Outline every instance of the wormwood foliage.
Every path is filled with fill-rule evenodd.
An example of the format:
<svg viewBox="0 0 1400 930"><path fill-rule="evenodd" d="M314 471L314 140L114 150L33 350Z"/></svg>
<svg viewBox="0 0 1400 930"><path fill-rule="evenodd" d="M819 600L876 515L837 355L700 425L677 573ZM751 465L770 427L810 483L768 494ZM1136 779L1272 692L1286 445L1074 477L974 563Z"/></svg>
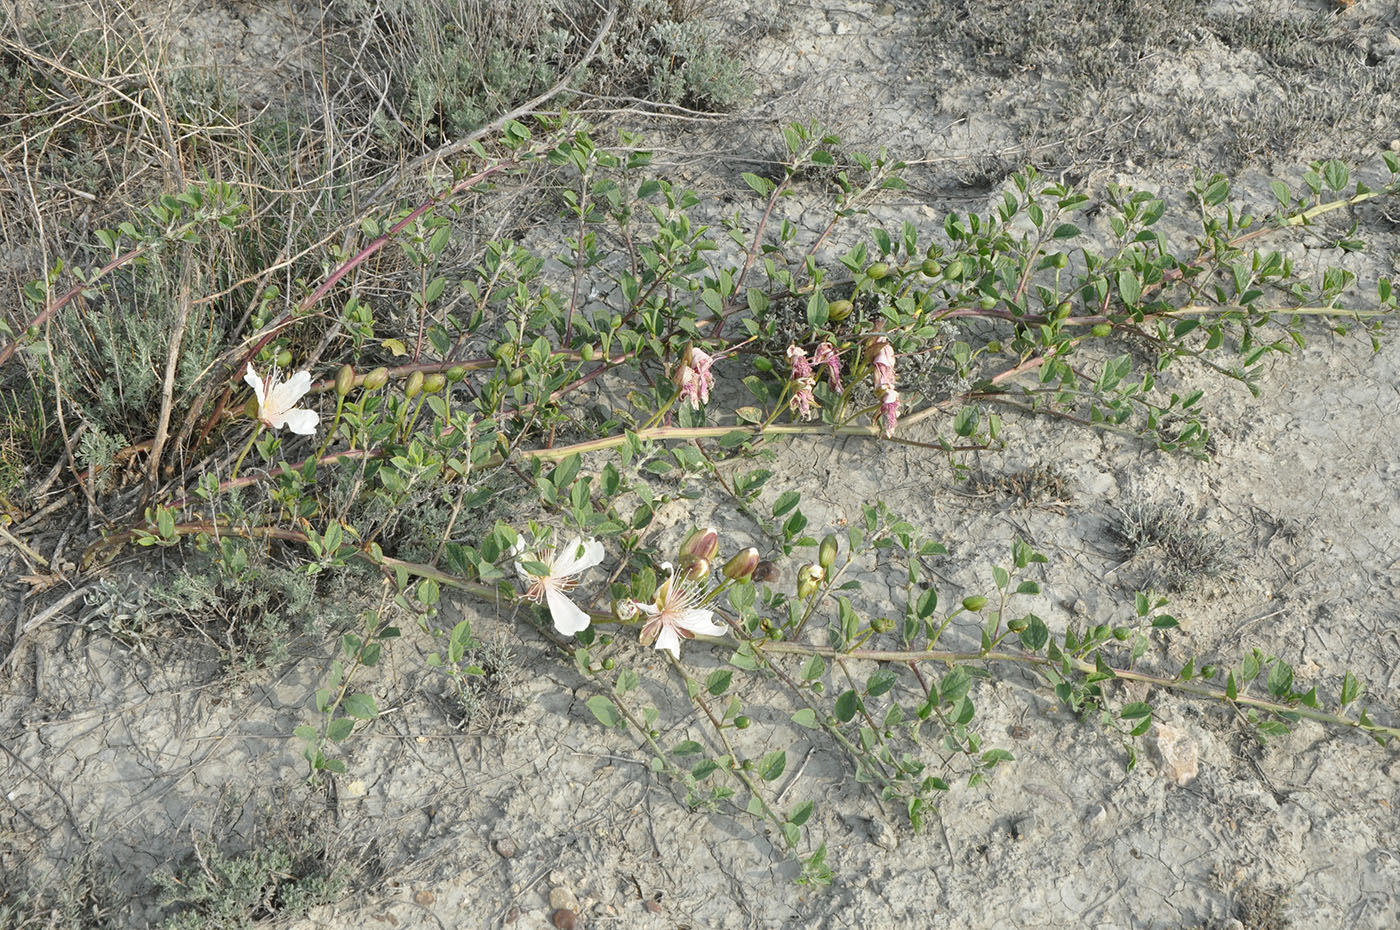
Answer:
<svg viewBox="0 0 1400 930"><path fill-rule="evenodd" d="M177 553L192 546L229 578L272 559L308 579L366 571L378 602L333 631L335 654L296 731L312 776L335 775L353 764L353 736L381 713L366 679L400 635L435 639L431 662L459 695L485 670L469 624L443 630L434 618L445 587L521 610L598 691L585 703L598 723L637 738L688 806L737 809L765 824L804 882L830 881L825 846L805 834L817 800L782 802L790 754L754 732L776 712L849 759L851 775L921 828L956 781L976 785L1013 757L978 728L978 689L1011 666L1033 669L1055 700L1122 741L1129 766L1154 713L1147 702L1122 702L1113 681L1137 681L1239 708L1266 738L1305 718L1366 731L1384 743L1398 732L1371 719L1356 676L1305 686L1285 661L1262 653L1163 672L1139 668L1146 653L1177 626L1161 597L1139 594L1127 621L1097 621L1056 634L1026 605L1053 565L1021 540L978 592L938 592L929 567L945 548L877 501L840 536L807 526L800 489L775 486L772 446L792 436L846 436L916 445L963 473L966 453L1002 449L1007 416L1049 416L1186 455L1209 456L1208 395L1184 369L1203 370L1257 390L1263 363L1300 347L1313 327L1376 334L1397 300L1388 278L1363 298L1345 269L1303 277L1277 247L1324 217L1400 191L1400 163L1390 152L1360 181L1339 161L1314 164L1262 206L1241 204L1224 176L1200 177L1189 192L1198 231L1183 240L1165 234L1166 198L1110 185L1090 235L1089 195L1025 168L982 212L949 213L933 228L875 223L859 240L844 228L867 223L883 192L902 189L901 164L886 153L843 155L839 139L812 125L784 129L785 163L772 176L743 175L752 202L720 221L702 214L697 194L655 172L635 135L610 140L566 117L478 142L431 197L371 210L326 249L322 277L258 290L241 325L206 328L154 382L133 381L118 440L99 384L45 409L101 430L65 479L116 527L90 543L82 569L96 575L130 544ZM246 237L258 221L228 188L209 181L153 205L149 220L100 231L93 259L60 266L26 290L29 317L9 322L0 358L45 383L72 375L42 330L116 318L115 280L151 257L225 231ZM553 185L564 232L558 252L544 255L508 237L487 242L467 264L448 257L473 204L524 178ZM303 437L260 422L241 379L247 366L313 372L303 404L321 416L315 434ZM671 552L650 539L664 512L683 514L706 491L728 496L748 519L763 551L733 553L717 533L699 530ZM640 684L651 659L637 640L674 654L664 674L691 708L679 731ZM814 234L774 216L816 174L831 181L826 226ZM907 579L892 607L861 588L878 561ZM140 416L153 396L173 398L166 422ZM110 327L91 344L99 353L136 336ZM583 608L567 627L552 592ZM706 675L691 670L699 649L721 661ZM775 584L782 565L797 584ZM1349 232L1336 245L1365 247ZM577 537L577 553L553 550Z"/></svg>

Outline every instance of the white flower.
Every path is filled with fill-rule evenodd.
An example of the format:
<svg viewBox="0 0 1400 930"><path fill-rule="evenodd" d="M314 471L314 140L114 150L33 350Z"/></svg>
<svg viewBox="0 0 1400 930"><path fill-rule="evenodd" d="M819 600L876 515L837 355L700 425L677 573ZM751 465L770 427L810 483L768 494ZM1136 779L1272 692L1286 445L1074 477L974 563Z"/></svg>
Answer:
<svg viewBox="0 0 1400 930"><path fill-rule="evenodd" d="M544 601L547 605L556 629L565 636L571 636L587 628L590 622L590 616L570 600L565 593L577 586L577 579L573 577L601 563L604 557L604 550L601 542L595 539L584 540L577 536L556 552L550 548L545 549L537 560L547 566L547 574L542 576L531 572L517 559L516 570L528 585L524 596L536 603ZM518 556L524 551L522 544L518 541L511 551L511 555Z"/></svg>
<svg viewBox="0 0 1400 930"><path fill-rule="evenodd" d="M266 385L249 363L243 379L253 389L257 403L259 420L270 429L280 429L285 427L294 433L302 435L313 435L319 422L319 415L314 411L294 406L310 390L311 378L308 371L297 372L285 381L279 383L275 367Z"/></svg>
<svg viewBox="0 0 1400 930"><path fill-rule="evenodd" d="M680 640L692 638L697 634L716 636L726 633L726 628L713 620L713 611L696 607L703 594L694 583L683 577L677 581L672 565L665 563L662 567L671 571L670 577L658 588L654 603L637 605L649 618L639 637L644 646L654 642L657 649L666 649L678 661Z"/></svg>

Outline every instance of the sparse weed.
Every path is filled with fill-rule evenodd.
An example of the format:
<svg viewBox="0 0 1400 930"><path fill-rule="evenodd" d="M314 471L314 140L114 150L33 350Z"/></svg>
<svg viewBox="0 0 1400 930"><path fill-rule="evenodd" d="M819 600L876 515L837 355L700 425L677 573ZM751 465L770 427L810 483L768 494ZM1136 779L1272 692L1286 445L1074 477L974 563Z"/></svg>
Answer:
<svg viewBox="0 0 1400 930"><path fill-rule="evenodd" d="M1199 516L1182 504L1132 500L1110 517L1110 531L1130 561L1146 555L1153 563L1146 586L1169 592L1180 592L1201 579L1219 575L1226 568L1229 546L1225 539L1205 526Z"/></svg>

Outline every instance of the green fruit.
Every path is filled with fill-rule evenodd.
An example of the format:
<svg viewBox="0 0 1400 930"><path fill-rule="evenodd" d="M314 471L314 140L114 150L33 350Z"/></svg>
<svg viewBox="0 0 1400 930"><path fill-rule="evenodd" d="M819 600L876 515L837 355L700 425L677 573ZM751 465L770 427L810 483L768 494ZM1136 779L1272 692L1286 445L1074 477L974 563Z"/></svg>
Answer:
<svg viewBox="0 0 1400 930"><path fill-rule="evenodd" d="M845 319L851 314L853 307L852 301L848 300L831 301L828 305L828 320L831 322L839 322Z"/></svg>
<svg viewBox="0 0 1400 930"><path fill-rule="evenodd" d="M953 259L946 264L943 269L943 275L945 279L955 281L962 278L964 271L963 264L961 259Z"/></svg>
<svg viewBox="0 0 1400 930"><path fill-rule="evenodd" d="M962 605L966 610L974 612L979 611L985 607L987 603L987 598L983 596L970 596L963 599Z"/></svg>
<svg viewBox="0 0 1400 930"><path fill-rule="evenodd" d="M1108 323L1099 323L1092 327L1091 333L1094 337L1101 338L1107 337L1112 332L1112 326Z"/></svg>
<svg viewBox="0 0 1400 930"><path fill-rule="evenodd" d="M411 400L419 394L423 388L425 379L422 371L414 371L408 377L405 384L405 394L407 399Z"/></svg>
<svg viewBox="0 0 1400 930"><path fill-rule="evenodd" d="M866 271L866 276L873 280L880 280L888 276L890 272L890 267L888 263L880 262L869 265Z"/></svg>
<svg viewBox="0 0 1400 930"><path fill-rule="evenodd" d="M1063 319L1069 316L1073 309L1073 305L1068 299L1059 303L1056 308L1055 315L1056 319Z"/></svg>
<svg viewBox="0 0 1400 930"><path fill-rule="evenodd" d="M292 365L293 357L290 350L284 349L277 354L276 359L277 366L281 368L288 368Z"/></svg>
<svg viewBox="0 0 1400 930"><path fill-rule="evenodd" d="M510 371L505 381L508 385L513 387L522 384L524 379L524 369L517 368Z"/></svg>
<svg viewBox="0 0 1400 930"><path fill-rule="evenodd" d="M921 269L924 275L931 278L936 277L941 274L943 270L939 263L932 258L928 258L923 261L921 265Z"/></svg>
<svg viewBox="0 0 1400 930"><path fill-rule="evenodd" d="M445 375L441 373L434 373L424 377L423 390L427 393L436 393L444 389L447 383L447 379Z"/></svg>

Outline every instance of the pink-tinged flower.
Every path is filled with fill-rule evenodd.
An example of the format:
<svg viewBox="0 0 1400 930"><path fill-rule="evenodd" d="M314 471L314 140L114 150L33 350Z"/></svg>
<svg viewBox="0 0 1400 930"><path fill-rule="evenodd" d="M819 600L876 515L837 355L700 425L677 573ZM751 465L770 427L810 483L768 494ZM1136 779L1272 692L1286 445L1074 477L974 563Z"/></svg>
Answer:
<svg viewBox="0 0 1400 930"><path fill-rule="evenodd" d="M883 390L879 413L879 417L882 422L883 431L887 435L892 435L897 425L899 405L899 395L893 386L887 386Z"/></svg>
<svg viewBox="0 0 1400 930"><path fill-rule="evenodd" d="M673 374L673 380L680 392L680 399L691 403L693 409L699 409L703 404L707 404L714 379L711 369L714 359L708 353L692 346L686 350Z"/></svg>
<svg viewBox="0 0 1400 930"><path fill-rule="evenodd" d="M567 545L556 551L549 547L538 553L539 559L516 559L516 570L528 586L524 596L535 603L545 602L557 631L566 636L571 636L587 628L591 617L567 597L565 593L578 586L576 576L601 563L605 557L602 543L595 539L584 540L576 535ZM524 561L534 561L545 565L547 570L545 575L536 574L525 566ZM519 557L524 551L523 544L518 541L509 554Z"/></svg>
<svg viewBox="0 0 1400 930"><path fill-rule="evenodd" d="M319 422L319 416L315 411L295 407L296 403L310 391L311 379L308 371L297 372L285 381L279 383L275 367L265 385L250 363L245 371L244 380L253 390L258 411L258 418L267 428L278 429L285 427L298 435L313 435Z"/></svg>
<svg viewBox="0 0 1400 930"><path fill-rule="evenodd" d="M808 360L806 351L795 345L790 345L786 351L791 367L791 379L796 380L812 377L812 366Z"/></svg>
<svg viewBox="0 0 1400 930"><path fill-rule="evenodd" d="M812 407L815 402L815 397L813 391L816 379L811 375L795 380L795 390L791 399L791 408L797 412L803 420L809 420L813 418Z"/></svg>
<svg viewBox="0 0 1400 930"><path fill-rule="evenodd" d="M895 353L890 343L882 338L878 342L878 347L873 357L874 379L874 386L877 391L895 387Z"/></svg>
<svg viewBox="0 0 1400 930"><path fill-rule="evenodd" d="M693 583L683 577L678 580L669 562L662 566L671 573L658 589L653 603L636 605L649 617L641 632L640 639L643 645L655 644L655 648L667 650L678 661L681 640L692 638L697 634L716 636L722 635L727 631L723 625L715 622L713 611L697 607L702 598L702 591Z"/></svg>
<svg viewBox="0 0 1400 930"><path fill-rule="evenodd" d="M813 367L823 365L827 366L828 383L832 391L839 394L841 390L841 377L842 369L839 355L829 342L823 342L818 346L813 355L812 360Z"/></svg>

